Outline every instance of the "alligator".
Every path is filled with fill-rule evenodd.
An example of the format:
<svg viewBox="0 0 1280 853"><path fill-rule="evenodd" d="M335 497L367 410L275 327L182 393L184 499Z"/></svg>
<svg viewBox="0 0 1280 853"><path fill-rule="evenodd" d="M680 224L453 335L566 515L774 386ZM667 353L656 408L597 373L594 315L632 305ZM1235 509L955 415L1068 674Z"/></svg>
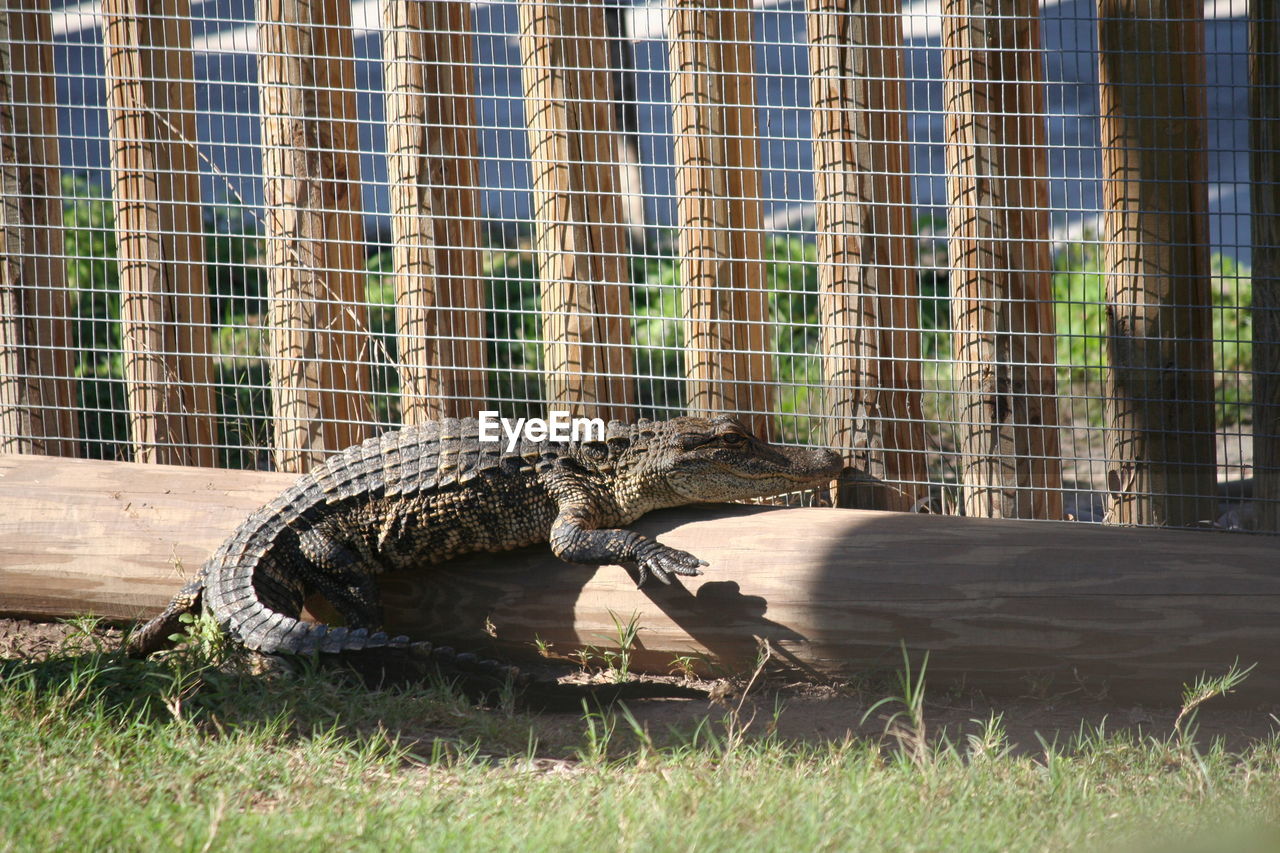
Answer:
<svg viewBox="0 0 1280 853"><path fill-rule="evenodd" d="M667 421L611 422L591 440L484 441L477 419L442 419L389 432L333 455L243 522L160 614L131 634L126 651L140 658L171 644L185 614L207 611L232 639L259 653L331 654L410 646L410 639L384 632L377 575L390 570L416 569L466 553L505 551L546 541L561 559L586 565L634 565L640 585L650 578L670 584L675 576L699 575L705 561L621 527L652 510L694 503L733 501L782 494L822 485L840 475L842 458L830 450L776 446L759 439L732 416L680 417ZM320 593L346 621L337 627L299 619L306 596Z"/></svg>

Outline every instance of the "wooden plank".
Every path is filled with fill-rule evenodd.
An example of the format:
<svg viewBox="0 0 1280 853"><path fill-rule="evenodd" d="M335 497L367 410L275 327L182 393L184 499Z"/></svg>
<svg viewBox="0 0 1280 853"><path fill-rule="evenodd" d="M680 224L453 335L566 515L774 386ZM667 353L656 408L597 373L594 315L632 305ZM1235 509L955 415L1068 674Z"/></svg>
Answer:
<svg viewBox="0 0 1280 853"><path fill-rule="evenodd" d="M879 497L885 508L907 510L927 493L926 451L921 405L919 315L909 185L906 173L906 116L902 106L900 3L896 0L809 0L807 13L813 134L820 306L823 327L824 383L828 389L826 445L841 449L851 465L891 482ZM856 488L842 483L837 503L849 506Z"/></svg>
<svg viewBox="0 0 1280 853"><path fill-rule="evenodd" d="M622 189L604 6L598 1L574 4L524 0L519 4L525 120L528 132L541 289L545 376L548 405L580 416L633 420L636 390L632 364L629 241L620 194Z"/></svg>
<svg viewBox="0 0 1280 853"><path fill-rule="evenodd" d="M638 666L664 672L676 655L704 655L728 668L751 664L759 636L797 666L826 677L847 677L872 667L898 667L900 639L915 652L930 650L930 683L938 687L963 678L969 686L1021 694L1052 675L1064 689L1109 689L1110 695L1148 701L1177 701L1179 686L1204 670L1221 671L1235 659L1260 665L1238 697L1249 702L1280 702L1280 570L1272 537L846 510L727 507L668 511L645 518L634 528L709 560L707 574L672 587L636 589L624 571L612 566L596 570L559 563L545 547L472 558L410 575L384 577L388 626L408 633L528 658L536 637L566 654L586 644L610 648L614 614L640 619ZM288 475L2 455L0 467L0 613L59 617L89 611L119 620L152 615L243 517L292 481Z"/></svg>
<svg viewBox="0 0 1280 853"><path fill-rule="evenodd" d="M1253 426L1256 522L1259 529L1280 533L1280 50L1280 24L1274 4L1258 3L1249 6L1250 104L1250 181L1252 250Z"/></svg>
<svg viewBox="0 0 1280 853"><path fill-rule="evenodd" d="M0 246L4 247L0 270L0 451L79 456L73 340L63 256L62 209L59 176L58 129L49 0L12 0L0 15L0 146Z"/></svg>
<svg viewBox="0 0 1280 853"><path fill-rule="evenodd" d="M446 417L471 417L486 406L484 295L480 272L480 231L477 166L478 145L472 106L474 67L469 4L455 2L392 0L384 5L383 61L385 70L388 175L393 233L401 416L406 425Z"/></svg>
<svg viewBox="0 0 1280 853"><path fill-rule="evenodd" d="M1063 518L1056 395L1054 323L1046 146L1039 21L1035 0L943 0L944 94L946 110L952 312L960 404L961 481L966 514L973 517Z"/></svg>
<svg viewBox="0 0 1280 853"><path fill-rule="evenodd" d="M131 442L135 461L211 466L218 465L216 407L211 363L209 309L205 283L204 239L196 142L196 100L189 0L105 0L103 7L112 180L120 285L120 311Z"/></svg>
<svg viewBox="0 0 1280 853"><path fill-rule="evenodd" d="M1109 522L1121 524L1192 525L1216 517L1214 411L1212 378L1203 23L1202 0L1099 0L1100 73L1105 215L1103 234L1107 274L1109 367L1107 383Z"/></svg>
<svg viewBox="0 0 1280 853"><path fill-rule="evenodd" d="M772 433L771 350L769 315L763 265L764 249L754 87L753 14L750 0L730 0L712 5L703 0L675 0L669 11L668 26L675 149L679 261L686 316L686 403L690 413L738 412L756 434L765 438Z"/></svg>
<svg viewBox="0 0 1280 853"><path fill-rule="evenodd" d="M330 454L366 438L372 415L364 282L365 259L355 101L355 66L350 4L344 0L262 0L259 4L259 85L263 130L263 165L270 314L274 460L277 470L301 472Z"/></svg>

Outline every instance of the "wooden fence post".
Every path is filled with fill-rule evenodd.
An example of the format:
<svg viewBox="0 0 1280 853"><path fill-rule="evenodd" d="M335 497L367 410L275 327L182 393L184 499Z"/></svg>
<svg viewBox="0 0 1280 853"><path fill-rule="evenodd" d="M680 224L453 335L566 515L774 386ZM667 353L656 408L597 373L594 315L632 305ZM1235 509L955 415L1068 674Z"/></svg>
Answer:
<svg viewBox="0 0 1280 853"><path fill-rule="evenodd" d="M1044 109L1038 12L1035 0L943 0L944 102L946 112L951 280L960 405L961 477L967 516L1057 519L1062 517L1061 469L1057 423L1054 325Z"/></svg>
<svg viewBox="0 0 1280 853"><path fill-rule="evenodd" d="M1189 525L1215 517L1215 451L1212 368L1204 103L1202 0L1099 0L1100 66L1105 216L1104 235L1107 274L1110 357L1107 421L1112 438L1108 474L1110 498L1106 521L1121 524Z"/></svg>
<svg viewBox="0 0 1280 853"><path fill-rule="evenodd" d="M1250 172L1252 251L1252 312L1254 396L1253 422L1256 522L1258 529L1280 533L1280 22L1275 5L1254 2L1249 7L1249 39L1251 83Z"/></svg>
<svg viewBox="0 0 1280 853"><path fill-rule="evenodd" d="M261 0L259 7L259 78L263 133L263 162L272 359L271 366L274 419L274 458L277 471L303 472L326 454L363 440L371 414L367 326L364 287L364 238L359 210L361 203L355 120L355 75L350 5L344 0Z"/></svg>
<svg viewBox="0 0 1280 853"><path fill-rule="evenodd" d="M628 238L623 212L604 6L598 1L567 5L559 1L522 0L519 5L526 120L532 169L545 350L544 366L549 406L565 406L577 416L634 419L635 386L631 353Z"/></svg>
<svg viewBox="0 0 1280 853"><path fill-rule="evenodd" d="M103 7L114 204L118 254L124 369L129 401L131 438L135 461L215 467L218 462L215 394L209 351L209 307L205 289L204 240L196 143L196 102L188 0L105 0Z"/></svg>
<svg viewBox="0 0 1280 853"><path fill-rule="evenodd" d="M738 412L758 436L769 436L772 431L772 350L763 262L764 247L755 117L752 5L750 0L674 0L668 18L672 88L680 265L687 321L686 351L687 405L694 414L715 411Z"/></svg>
<svg viewBox="0 0 1280 853"><path fill-rule="evenodd" d="M887 509L908 510L926 493L925 446L921 402L919 321L902 87L900 0L807 0L821 322L823 327L823 372L827 393L826 443L841 450L850 464L879 475L894 485L873 500ZM838 504L862 503L842 485Z"/></svg>
<svg viewBox="0 0 1280 853"><path fill-rule="evenodd" d="M484 295L480 273L480 234L476 159L478 152L472 106L474 69L469 4L436 0L385 0L383 58L385 76L388 171L393 231L401 411L406 426L442 417L470 417L486 406Z"/></svg>
<svg viewBox="0 0 1280 853"><path fill-rule="evenodd" d="M73 340L63 259L62 202L60 197L58 134L49 0L10 0L0 17L0 175L0 247L4 248L0 268L0 451L72 456L78 455Z"/></svg>

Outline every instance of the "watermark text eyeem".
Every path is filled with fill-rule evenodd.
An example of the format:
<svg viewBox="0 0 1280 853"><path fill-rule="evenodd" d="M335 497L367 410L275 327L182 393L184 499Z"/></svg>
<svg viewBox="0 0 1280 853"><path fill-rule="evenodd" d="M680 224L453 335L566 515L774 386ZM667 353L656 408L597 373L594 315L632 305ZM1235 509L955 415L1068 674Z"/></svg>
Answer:
<svg viewBox="0 0 1280 853"><path fill-rule="evenodd" d="M564 442L603 441L605 437L605 421L600 418L572 417L568 411L551 411L549 418L523 418L509 419L501 417L499 411L485 410L479 413L478 424L479 428L478 437L481 442L497 442L506 437L506 452L513 452L521 438L531 441L549 440Z"/></svg>

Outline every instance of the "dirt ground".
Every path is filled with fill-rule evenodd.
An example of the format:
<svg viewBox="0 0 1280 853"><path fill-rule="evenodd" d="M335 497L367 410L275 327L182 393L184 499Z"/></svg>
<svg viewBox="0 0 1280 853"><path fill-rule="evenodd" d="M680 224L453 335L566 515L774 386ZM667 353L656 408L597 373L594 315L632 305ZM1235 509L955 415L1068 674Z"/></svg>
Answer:
<svg viewBox="0 0 1280 853"><path fill-rule="evenodd" d="M731 711L755 735L774 731L784 739L818 743L844 740L851 735L874 737L885 735L888 716L900 706L883 706L862 723L867 708L881 697L896 692L891 685L840 686L777 682L766 676L756 680L744 694L743 682L689 682L710 692L712 699L650 699L627 702L631 712L652 731L691 730L701 719L722 722ZM963 743L967 734L976 734L990 717L1000 714L1011 745L1018 751L1041 752L1041 740L1065 746L1082 729L1093 732L1103 723L1107 732L1128 731L1136 736L1164 738L1170 734L1179 708L1119 704L1080 693L1040 697L988 697L976 691L952 691L927 695L924 718L931 738L943 732L953 741ZM36 660L64 648L116 647L123 636L117 628L99 628L88 638L67 624L0 619L0 658ZM1199 713L1200 740L1204 743L1221 736L1231 750L1280 733L1280 707L1245 709L1228 707L1216 709L1211 701ZM562 714L567 725L580 714Z"/></svg>

